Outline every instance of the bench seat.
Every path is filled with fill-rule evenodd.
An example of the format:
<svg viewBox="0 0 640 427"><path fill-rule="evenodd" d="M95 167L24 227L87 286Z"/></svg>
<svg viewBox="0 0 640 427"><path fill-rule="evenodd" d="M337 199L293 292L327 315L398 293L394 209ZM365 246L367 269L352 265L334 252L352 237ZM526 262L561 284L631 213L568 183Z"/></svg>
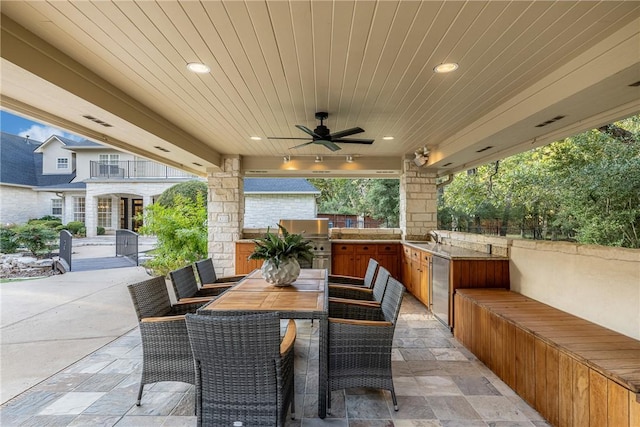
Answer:
<svg viewBox="0 0 640 427"><path fill-rule="evenodd" d="M455 321L454 336L553 425L596 426L640 426L640 341L554 308L515 292L501 289L457 289L455 296Z"/></svg>

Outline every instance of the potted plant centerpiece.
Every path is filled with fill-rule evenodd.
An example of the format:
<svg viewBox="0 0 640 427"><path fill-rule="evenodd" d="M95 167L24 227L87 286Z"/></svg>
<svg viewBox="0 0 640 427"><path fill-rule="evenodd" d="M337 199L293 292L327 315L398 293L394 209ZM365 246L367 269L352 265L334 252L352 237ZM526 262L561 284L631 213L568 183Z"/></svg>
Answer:
<svg viewBox="0 0 640 427"><path fill-rule="evenodd" d="M263 277L267 282L277 286L288 286L296 280L300 272L300 266L298 261L298 257L310 261L313 256L311 250L311 242L305 239L301 234L289 233L284 226L278 225L281 236L271 232L267 228L267 233L265 237L254 240L255 245L255 249L248 259L261 259L265 260L261 269Z"/></svg>

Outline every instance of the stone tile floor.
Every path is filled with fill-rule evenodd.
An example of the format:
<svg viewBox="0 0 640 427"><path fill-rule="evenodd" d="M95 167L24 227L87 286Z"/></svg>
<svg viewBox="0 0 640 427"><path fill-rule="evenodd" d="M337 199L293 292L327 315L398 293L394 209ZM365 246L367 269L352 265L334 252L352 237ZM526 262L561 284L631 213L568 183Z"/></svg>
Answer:
<svg viewBox="0 0 640 427"><path fill-rule="evenodd" d="M398 427L453 426L535 427L548 426L544 419L453 338L451 334L412 296L406 295L396 330L393 354L395 387L400 411L394 412L389 392L369 389L355 389L332 393L332 413L323 420L317 418L317 382L318 338L317 322L299 321L296 344L296 419L288 422L289 426L313 427L322 425L362 427L394 426ZM7 426L195 426L193 386L181 383L165 382L146 386L141 407L135 405L141 370L141 349L139 333L137 328L10 401L0 408L0 425Z"/></svg>

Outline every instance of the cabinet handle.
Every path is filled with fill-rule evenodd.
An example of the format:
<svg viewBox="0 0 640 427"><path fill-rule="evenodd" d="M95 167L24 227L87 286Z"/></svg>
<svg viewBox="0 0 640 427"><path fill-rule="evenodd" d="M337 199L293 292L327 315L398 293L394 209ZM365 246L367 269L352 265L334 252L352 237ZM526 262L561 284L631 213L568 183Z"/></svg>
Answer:
<svg viewBox="0 0 640 427"><path fill-rule="evenodd" d="M387 247L386 245L385 250L390 250L391 249L388 245Z"/></svg>
<svg viewBox="0 0 640 427"><path fill-rule="evenodd" d="M364 250L368 250L369 248L366 246L363 247Z"/></svg>
<svg viewBox="0 0 640 427"><path fill-rule="evenodd" d="M347 249L346 246L342 246L341 248L342 250L346 250Z"/></svg>

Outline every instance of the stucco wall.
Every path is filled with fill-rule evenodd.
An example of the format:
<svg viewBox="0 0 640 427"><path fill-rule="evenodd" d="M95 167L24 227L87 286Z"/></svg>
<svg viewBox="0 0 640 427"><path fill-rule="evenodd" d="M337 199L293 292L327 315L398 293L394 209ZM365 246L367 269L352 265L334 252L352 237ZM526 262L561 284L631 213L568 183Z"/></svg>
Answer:
<svg viewBox="0 0 640 427"><path fill-rule="evenodd" d="M46 144L42 150L43 154L43 174L70 174L74 171L73 155L72 151L63 148L63 144L56 139ZM57 169L57 158L66 158L68 161L68 169Z"/></svg>
<svg viewBox="0 0 640 427"><path fill-rule="evenodd" d="M513 240L510 251L511 255L510 272L512 289L532 298L637 339L640 339L640 250L574 244L570 243L526 241Z"/></svg>
<svg viewBox="0 0 640 427"><path fill-rule="evenodd" d="M315 195L271 194L245 194L245 203L244 228L257 228L276 227L280 219L312 219L316 217L317 212Z"/></svg>
<svg viewBox="0 0 640 427"><path fill-rule="evenodd" d="M640 250L578 244L566 242L558 242L523 240L438 230L445 243L482 251L489 249L495 254L510 257L510 281L512 290L554 307L634 338L640 339Z"/></svg>
<svg viewBox="0 0 640 427"><path fill-rule="evenodd" d="M34 192L31 188L0 185L0 198L3 202L0 205L0 222L3 224L11 223L18 224L25 224L29 219L36 218L51 214L51 199L56 197L55 193L43 192Z"/></svg>

